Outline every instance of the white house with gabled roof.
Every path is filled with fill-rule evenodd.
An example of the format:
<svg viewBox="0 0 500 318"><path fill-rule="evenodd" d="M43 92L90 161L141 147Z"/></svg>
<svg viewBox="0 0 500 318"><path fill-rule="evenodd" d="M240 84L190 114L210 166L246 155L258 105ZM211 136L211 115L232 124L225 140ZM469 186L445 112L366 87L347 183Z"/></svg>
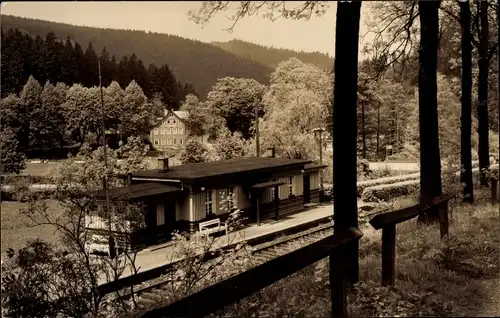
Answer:
<svg viewBox="0 0 500 318"><path fill-rule="evenodd" d="M188 127L187 129L186 121L189 115L187 111L176 111L166 110L160 123L151 130L150 135L150 139L151 143L155 149L163 150L179 148L183 146L189 134Z"/></svg>

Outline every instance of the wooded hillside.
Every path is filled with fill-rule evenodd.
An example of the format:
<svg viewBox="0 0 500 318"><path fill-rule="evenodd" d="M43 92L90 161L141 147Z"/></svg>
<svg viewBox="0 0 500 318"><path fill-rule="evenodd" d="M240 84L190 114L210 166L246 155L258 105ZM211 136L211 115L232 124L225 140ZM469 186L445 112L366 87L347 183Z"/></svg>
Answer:
<svg viewBox="0 0 500 318"><path fill-rule="evenodd" d="M154 64L158 66L168 64L177 79L183 83L191 82L201 98L204 98L217 79L228 76L235 77L251 78L265 84L269 83L269 75L272 71L271 67L262 64L233 54L213 45L172 35L130 30L105 29L77 26L60 23L2 15L1 25L2 29L16 28L33 36L45 37L47 33L53 32L57 38L64 41L68 37L86 47L91 41L96 52L101 52L105 46L110 55L115 55L117 60L134 53L145 65Z"/></svg>
<svg viewBox="0 0 500 318"><path fill-rule="evenodd" d="M317 52L299 52L287 49L270 47L260 45L244 41L234 39L227 42L210 42L213 44L238 56L250 59L274 68L277 67L280 62L287 60L293 57L297 58L306 63L309 63L328 71L332 69L333 65L333 57L323 53Z"/></svg>

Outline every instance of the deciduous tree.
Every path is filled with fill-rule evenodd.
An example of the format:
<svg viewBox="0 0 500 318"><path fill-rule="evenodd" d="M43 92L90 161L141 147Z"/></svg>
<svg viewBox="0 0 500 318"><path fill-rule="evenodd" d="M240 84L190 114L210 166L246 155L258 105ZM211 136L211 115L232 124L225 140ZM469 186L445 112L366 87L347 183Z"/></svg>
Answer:
<svg viewBox="0 0 500 318"><path fill-rule="evenodd" d="M207 148L201 139L196 137L188 139L184 146L184 148L181 154L180 160L183 164L192 163L197 163L204 162L208 160L209 153Z"/></svg>
<svg viewBox="0 0 500 318"><path fill-rule="evenodd" d="M235 78L231 77L226 77L218 80L211 90L208 94L206 103L216 116L220 116L226 120L226 125L231 132L239 131L246 140L253 135L251 129L253 123L255 119L255 108L257 107L259 112L259 116L263 116L262 106L261 101L266 89L264 85L252 79Z"/></svg>
<svg viewBox="0 0 500 318"><path fill-rule="evenodd" d="M231 133L226 127L220 130L215 141L213 145L214 149L214 156L213 156L215 160L223 160L242 157L245 155L244 150L245 141L243 139L240 133L238 132Z"/></svg>
<svg viewBox="0 0 500 318"><path fill-rule="evenodd" d="M65 92L59 89L56 89L54 85L47 81L40 96L41 101L40 106L32 110L30 117L30 146L31 150L36 149L46 151L44 152L63 146L63 139L65 126L62 106L65 101Z"/></svg>
<svg viewBox="0 0 500 318"><path fill-rule="evenodd" d="M32 112L39 109L41 106L41 101L40 97L43 89L39 83L34 77L30 76L28 80L20 94L20 99L21 105L19 115L19 119L21 123L22 131L19 137L20 148L24 151L28 150L30 145L30 140L32 140L30 137L31 133L30 131L31 121L30 121Z"/></svg>
<svg viewBox="0 0 500 318"><path fill-rule="evenodd" d="M429 202L434 198L442 194L441 169L441 163L439 145L438 109L437 98L437 58L439 39L439 16L438 12L440 1L434 1L430 2L420 1L418 3L420 15L420 40L419 61L420 65L419 74L419 119L420 153L420 202L424 204ZM438 219L437 209L430 212L419 216L419 221L425 222Z"/></svg>
<svg viewBox="0 0 500 318"><path fill-rule="evenodd" d="M19 173L25 166L25 157L23 153L19 151L18 143L15 132L9 127L2 125L0 133L1 164L0 173Z"/></svg>

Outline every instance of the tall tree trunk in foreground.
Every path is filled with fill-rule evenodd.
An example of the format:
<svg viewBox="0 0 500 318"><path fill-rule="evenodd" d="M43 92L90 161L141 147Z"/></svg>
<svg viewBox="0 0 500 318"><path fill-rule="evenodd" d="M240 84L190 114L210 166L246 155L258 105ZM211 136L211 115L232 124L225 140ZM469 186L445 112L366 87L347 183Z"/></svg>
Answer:
<svg viewBox="0 0 500 318"><path fill-rule="evenodd" d="M478 65L479 69L478 82L478 105L477 109L478 121L478 154L480 174L480 182L481 186L488 186L487 174L489 167L489 145L488 110L487 102L488 96L488 63L488 42L489 38L488 17L487 13L488 3L486 0L481 0L481 2L477 4L478 8L481 28L480 30L479 43L479 56Z"/></svg>
<svg viewBox="0 0 500 318"><path fill-rule="evenodd" d="M496 14L497 20L497 63L498 73L496 74L499 74L497 80L498 98L497 103L498 101L498 124L499 130L498 132L500 136L500 2L497 2L497 10ZM499 165L500 163L500 137L499 139L499 151L498 155ZM498 180L500 180L500 167L498 170L499 175L498 176Z"/></svg>
<svg viewBox="0 0 500 318"><path fill-rule="evenodd" d="M471 140L472 110L472 55L471 32L471 14L469 0L459 2L460 8L460 16L462 32L461 42L462 58L461 107L461 166L460 181L464 186L463 193L463 202L473 203L474 199L473 192L472 165Z"/></svg>
<svg viewBox="0 0 500 318"><path fill-rule="evenodd" d="M439 21L438 10L440 5L440 1L424 1L420 0L419 5L421 34L419 54L419 119L420 141L420 164L421 168L420 177L420 202L425 203L442 194L441 167L439 143L438 117L437 96L437 64ZM419 216L419 222L427 222L439 219L437 208L430 211Z"/></svg>
<svg viewBox="0 0 500 318"><path fill-rule="evenodd" d="M333 159L334 201L334 232L339 233L345 231L350 227L358 227L357 192L356 186L357 166L357 97L359 29L361 2L337 2L336 36L334 96L333 107L333 143L334 155ZM357 283L359 276L359 263L358 256L359 244L355 241L347 250L347 256L349 279L350 283Z"/></svg>

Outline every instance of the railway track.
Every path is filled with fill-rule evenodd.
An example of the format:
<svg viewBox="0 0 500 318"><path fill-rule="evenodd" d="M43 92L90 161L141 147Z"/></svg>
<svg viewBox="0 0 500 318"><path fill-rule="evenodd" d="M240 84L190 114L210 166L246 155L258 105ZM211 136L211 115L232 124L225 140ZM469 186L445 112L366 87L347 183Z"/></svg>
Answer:
<svg viewBox="0 0 500 318"><path fill-rule="evenodd" d="M301 240L318 240L332 234L333 222L327 222L295 234L284 236L272 241L256 245L250 247L251 256L256 265L263 263L281 255L285 254L299 247L299 246L293 244ZM139 307L149 307L166 300L165 295L169 293L168 288L170 288L171 280L165 279L145 287L139 288L132 293L128 292L120 297L126 300L135 295L137 303Z"/></svg>
<svg viewBox="0 0 500 318"><path fill-rule="evenodd" d="M255 265L259 265L277 257L291 252L299 248L305 244L310 244L332 234L333 222L330 221L297 233L280 237L274 240L256 245L250 247L250 252ZM133 292L136 297L136 301L140 308L149 307L166 301L165 295L169 293L168 289L171 281L166 279L138 289ZM368 218L384 211L376 211L378 212L365 214L360 220L360 227L367 222ZM124 299L130 299L133 294L129 292L120 297Z"/></svg>
<svg viewBox="0 0 500 318"><path fill-rule="evenodd" d="M314 241L319 240L327 236L332 234L333 222L328 222L298 233L286 236L272 241L257 245L252 247L252 257L259 263L263 263L282 255L286 254L298 248L297 243L304 240L309 240Z"/></svg>

